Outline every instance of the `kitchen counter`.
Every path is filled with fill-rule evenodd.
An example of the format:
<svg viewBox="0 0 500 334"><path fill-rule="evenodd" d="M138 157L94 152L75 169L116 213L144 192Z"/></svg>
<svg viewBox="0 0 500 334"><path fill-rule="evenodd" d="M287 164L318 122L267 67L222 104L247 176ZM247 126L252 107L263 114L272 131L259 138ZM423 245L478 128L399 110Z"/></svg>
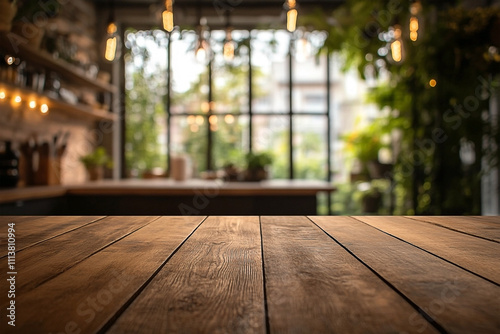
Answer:
<svg viewBox="0 0 500 334"><path fill-rule="evenodd" d="M9 214L113 214L117 215L152 214L305 214L316 214L317 200L317 193L332 193L336 188L326 181L302 180L271 180L259 182L227 182L195 179L180 182L168 179L139 180L133 179L125 180L107 180L77 185L20 188L0 191L0 203L4 203L3 209ZM50 212L29 211L27 205L39 201L49 201L53 202L46 204L52 208Z"/></svg>

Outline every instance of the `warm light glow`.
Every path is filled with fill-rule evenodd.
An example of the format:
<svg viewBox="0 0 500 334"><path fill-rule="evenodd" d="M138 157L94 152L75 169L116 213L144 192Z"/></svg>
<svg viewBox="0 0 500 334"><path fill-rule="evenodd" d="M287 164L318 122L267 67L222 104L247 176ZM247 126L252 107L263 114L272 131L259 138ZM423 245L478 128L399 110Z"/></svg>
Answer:
<svg viewBox="0 0 500 334"><path fill-rule="evenodd" d="M209 102L205 101L201 103L201 111L205 113L208 113L210 109L210 105Z"/></svg>
<svg viewBox="0 0 500 334"><path fill-rule="evenodd" d="M116 54L117 42L117 38L115 37L109 37L106 41L105 59L109 61L113 61L115 58Z"/></svg>
<svg viewBox="0 0 500 334"><path fill-rule="evenodd" d="M235 119L233 115L229 114L225 115L224 119L227 124L231 124L235 122L234 121Z"/></svg>
<svg viewBox="0 0 500 334"><path fill-rule="evenodd" d="M162 14L163 22L163 27L166 31L170 32L173 30L174 26L173 16L173 12L168 10L164 10Z"/></svg>
<svg viewBox="0 0 500 334"><path fill-rule="evenodd" d="M6 95L4 91L0 91L0 99L2 99L2 100L6 98Z"/></svg>
<svg viewBox="0 0 500 334"><path fill-rule="evenodd" d="M435 87L437 85L437 81L435 79L431 79L429 82L429 84L431 87Z"/></svg>
<svg viewBox="0 0 500 334"><path fill-rule="evenodd" d="M36 101L32 100L29 102L29 107L32 109L36 108L37 104L36 105Z"/></svg>
<svg viewBox="0 0 500 334"><path fill-rule="evenodd" d="M214 132L218 130L218 128L217 124L211 124L210 126L210 130Z"/></svg>
<svg viewBox="0 0 500 334"><path fill-rule="evenodd" d="M195 116L193 115L189 115L187 118L188 125L189 124L194 124L196 120Z"/></svg>
<svg viewBox="0 0 500 334"><path fill-rule="evenodd" d="M410 38L412 41L416 41L418 38L418 33L419 25L418 18L416 17L411 17L410 20L410 27L409 25L410 31Z"/></svg>
<svg viewBox="0 0 500 334"><path fill-rule="evenodd" d="M400 62L402 59L402 44L400 40L395 40L391 45L391 49L392 57L395 62Z"/></svg>
<svg viewBox="0 0 500 334"><path fill-rule="evenodd" d="M215 115L211 115L209 118L209 123L213 125L216 124L217 124L218 120L217 116Z"/></svg>
<svg viewBox="0 0 500 334"><path fill-rule="evenodd" d="M117 27L115 23L114 22L110 22L108 25L107 29L107 33L110 35L112 35L116 33L117 31Z"/></svg>
<svg viewBox="0 0 500 334"><path fill-rule="evenodd" d="M296 26L297 16L298 14L296 9L292 8L293 9L288 10L287 15L287 30L291 32L295 31L296 30Z"/></svg>
<svg viewBox="0 0 500 334"><path fill-rule="evenodd" d="M235 49L234 44L232 41L229 40L224 43L223 54L224 58L226 61L230 61L233 60L234 56Z"/></svg>
<svg viewBox="0 0 500 334"><path fill-rule="evenodd" d="M12 65L14 63L15 59L14 57L10 56L6 56L6 58L5 59L8 65Z"/></svg>
<svg viewBox="0 0 500 334"><path fill-rule="evenodd" d="M22 101L21 95L20 97L19 95L14 97L14 102L17 103L21 103Z"/></svg>
<svg viewBox="0 0 500 334"><path fill-rule="evenodd" d="M202 44L200 42L200 45L196 51L196 53L195 53L197 61L202 63L205 62L205 61L207 57L207 53Z"/></svg>
<svg viewBox="0 0 500 334"><path fill-rule="evenodd" d="M41 113L45 114L48 113L49 109L48 105L46 104L42 104L40 108Z"/></svg>
<svg viewBox="0 0 500 334"><path fill-rule="evenodd" d="M196 124L199 125L203 125L204 123L204 117L199 115L200 116L196 116Z"/></svg>
<svg viewBox="0 0 500 334"><path fill-rule="evenodd" d="M192 124L190 127L190 130L193 132L198 132L199 128L200 127L196 124Z"/></svg>
<svg viewBox="0 0 500 334"><path fill-rule="evenodd" d="M419 25L418 18L416 17L411 17L410 22L410 31L417 31L419 29Z"/></svg>

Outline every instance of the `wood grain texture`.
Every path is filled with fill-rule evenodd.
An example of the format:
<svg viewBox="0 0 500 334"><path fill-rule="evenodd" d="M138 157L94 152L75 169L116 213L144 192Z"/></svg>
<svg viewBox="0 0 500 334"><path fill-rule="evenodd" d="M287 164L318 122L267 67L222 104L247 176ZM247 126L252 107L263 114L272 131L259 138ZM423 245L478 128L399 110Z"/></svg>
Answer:
<svg viewBox="0 0 500 334"><path fill-rule="evenodd" d="M130 233L154 221L157 217L108 217L92 224L85 226L70 233L64 234L37 245L16 253L16 268L20 272L16 285L17 289L26 293L34 288L67 270L78 263ZM0 259L0 268L7 268L7 258ZM4 307L3 299L0 307Z"/></svg>
<svg viewBox="0 0 500 334"><path fill-rule="evenodd" d="M427 323L406 301L368 269L305 217L262 217L262 232L270 331L276 333L414 333L437 332L428 324L421 332L415 327L411 327L411 321Z"/></svg>
<svg viewBox="0 0 500 334"><path fill-rule="evenodd" d="M323 228L326 232L345 246L356 256L374 270L410 300L421 308L449 333L498 333L500 329L500 287L444 261L415 247L386 234L366 224L349 217L310 217L313 221ZM412 324L419 330L428 329L428 324L414 320ZM429 234L429 238L433 239L433 234Z"/></svg>
<svg viewBox="0 0 500 334"><path fill-rule="evenodd" d="M16 247L16 251L20 251L35 244L81 227L94 222L105 217L91 216L73 216L69 217L65 216L49 217L30 217L0 216L0 258L7 256L7 224L11 222L15 223Z"/></svg>
<svg viewBox="0 0 500 334"><path fill-rule="evenodd" d="M426 222L471 235L490 240L500 242L500 231L498 227L498 223L491 221L485 217L473 217L473 220L469 217L451 216L416 216L407 218Z"/></svg>
<svg viewBox="0 0 500 334"><path fill-rule="evenodd" d="M500 285L500 244L468 235L430 224L402 217L373 217L365 216L355 218L383 231L432 253L495 282Z"/></svg>
<svg viewBox="0 0 500 334"><path fill-rule="evenodd" d="M111 333L265 333L265 317L259 221L257 217L209 217L167 263L141 294L125 311L110 329Z"/></svg>
<svg viewBox="0 0 500 334"><path fill-rule="evenodd" d="M22 292L16 301L18 305L18 314L25 320L17 326L18 333L64 333L68 332L93 333L98 332L119 310L153 274L198 225L204 217L162 217L71 268L60 275L29 292ZM70 251L69 247L60 251L65 252ZM74 328L70 332L66 328ZM34 309L31 305L37 305Z"/></svg>

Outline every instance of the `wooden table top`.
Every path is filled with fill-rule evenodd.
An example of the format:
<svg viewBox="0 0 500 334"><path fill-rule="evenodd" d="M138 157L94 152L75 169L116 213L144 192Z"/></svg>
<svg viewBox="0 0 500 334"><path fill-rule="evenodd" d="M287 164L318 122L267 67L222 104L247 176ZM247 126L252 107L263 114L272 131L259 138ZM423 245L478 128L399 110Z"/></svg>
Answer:
<svg viewBox="0 0 500 334"><path fill-rule="evenodd" d="M306 217L302 216L280 217L263 216L211 217L186 216L182 217L12 217L0 216L1 318L0 332L5 333L486 333L500 333L500 217ZM7 308L15 301L15 327L8 325ZM15 278L15 297L9 296L6 276ZM15 260L8 258L8 242L15 242ZM14 223L15 238L7 239L8 223Z"/></svg>

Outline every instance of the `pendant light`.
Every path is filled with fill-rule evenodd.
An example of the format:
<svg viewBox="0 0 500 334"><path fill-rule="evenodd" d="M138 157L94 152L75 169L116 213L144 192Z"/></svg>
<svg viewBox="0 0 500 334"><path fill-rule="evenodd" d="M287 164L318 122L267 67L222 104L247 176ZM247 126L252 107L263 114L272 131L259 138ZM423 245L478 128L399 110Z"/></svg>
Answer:
<svg viewBox="0 0 500 334"><path fill-rule="evenodd" d="M422 9L422 4L418 1L414 1L410 6L410 13L411 15L409 25L410 37L411 41L416 42L419 36L419 32L422 30L421 23L419 19L420 13Z"/></svg>
<svg viewBox="0 0 500 334"><path fill-rule="evenodd" d="M162 14L163 23L163 27L166 31L170 32L172 31L174 27L173 14L173 10L172 1L174 0L166 0L165 3L165 9Z"/></svg>
<svg viewBox="0 0 500 334"><path fill-rule="evenodd" d="M232 39L232 29L230 25L230 13L228 9L226 12L226 37L224 43L223 50L223 54L225 61L231 61L234 59L235 49L235 44L233 40Z"/></svg>
<svg viewBox="0 0 500 334"><path fill-rule="evenodd" d="M111 4L110 9L108 22L106 30L106 34L105 47L104 57L107 61L112 62L120 57L121 51L121 41L120 37L118 33L118 28L114 16L114 0L111 0Z"/></svg>
<svg viewBox="0 0 500 334"><path fill-rule="evenodd" d="M287 30L290 32L294 32L296 29L297 16L298 14L296 7L296 0L287 0L285 4L285 8L287 9Z"/></svg>
<svg viewBox="0 0 500 334"><path fill-rule="evenodd" d="M205 38L206 26L206 18L200 18L200 23L198 27L198 39L196 43L195 50L195 56L197 61L204 64L208 64L211 56L210 51L210 46Z"/></svg>

